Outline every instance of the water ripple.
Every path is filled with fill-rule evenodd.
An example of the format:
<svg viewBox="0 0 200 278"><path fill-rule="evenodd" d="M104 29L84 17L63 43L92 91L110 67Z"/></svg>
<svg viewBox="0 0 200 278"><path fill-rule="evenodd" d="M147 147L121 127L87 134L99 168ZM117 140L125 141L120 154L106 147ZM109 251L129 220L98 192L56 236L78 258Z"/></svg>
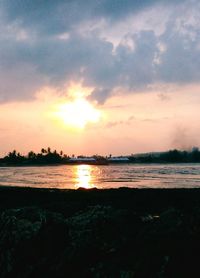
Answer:
<svg viewBox="0 0 200 278"><path fill-rule="evenodd" d="M0 167L0 186L21 186L51 188L73 188L84 187L89 188L93 187L102 188L118 188L124 186L138 188L185 188L200 187L200 164L170 164L166 165L160 164L147 164L143 165L139 164L128 164L124 165L94 166L85 165L73 166L66 165L64 166L26 167Z"/></svg>

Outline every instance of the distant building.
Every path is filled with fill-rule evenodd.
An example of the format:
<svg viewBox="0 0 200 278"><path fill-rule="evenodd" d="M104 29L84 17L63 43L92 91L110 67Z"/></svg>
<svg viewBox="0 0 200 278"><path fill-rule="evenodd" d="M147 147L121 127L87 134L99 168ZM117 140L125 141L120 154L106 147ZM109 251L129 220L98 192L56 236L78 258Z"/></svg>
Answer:
<svg viewBox="0 0 200 278"><path fill-rule="evenodd" d="M94 162L97 160L95 158L89 157L79 157L75 158L77 157L73 157L69 159L69 162Z"/></svg>
<svg viewBox="0 0 200 278"><path fill-rule="evenodd" d="M108 162L113 163L126 163L130 162L129 158L125 157L110 157L106 160L108 160Z"/></svg>

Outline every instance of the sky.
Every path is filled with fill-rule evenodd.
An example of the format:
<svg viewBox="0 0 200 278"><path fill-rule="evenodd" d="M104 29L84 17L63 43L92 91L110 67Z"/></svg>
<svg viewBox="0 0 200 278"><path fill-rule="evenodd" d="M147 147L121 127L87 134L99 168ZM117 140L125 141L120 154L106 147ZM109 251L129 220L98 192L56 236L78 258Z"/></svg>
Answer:
<svg viewBox="0 0 200 278"><path fill-rule="evenodd" d="M14 149L24 154L31 150L38 151L49 146L53 149L62 150L68 155L79 154L125 155L127 154L167 150L172 148L189 149L194 146L200 146L200 13L200 2L195 0L167 0L84 0L0 0L0 155L2 156Z"/></svg>

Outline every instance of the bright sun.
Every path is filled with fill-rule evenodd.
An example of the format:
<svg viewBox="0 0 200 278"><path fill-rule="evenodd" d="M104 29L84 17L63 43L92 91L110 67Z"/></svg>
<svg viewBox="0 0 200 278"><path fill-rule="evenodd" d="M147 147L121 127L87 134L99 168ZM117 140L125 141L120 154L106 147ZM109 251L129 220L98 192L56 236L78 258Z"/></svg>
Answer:
<svg viewBox="0 0 200 278"><path fill-rule="evenodd" d="M59 105L57 110L56 112L56 116L64 122L64 124L70 127L75 128L83 129L87 123L94 123L99 121L100 117L100 111L94 108L91 103L90 103L86 100L83 98L78 98L74 100L75 101L64 103Z"/></svg>

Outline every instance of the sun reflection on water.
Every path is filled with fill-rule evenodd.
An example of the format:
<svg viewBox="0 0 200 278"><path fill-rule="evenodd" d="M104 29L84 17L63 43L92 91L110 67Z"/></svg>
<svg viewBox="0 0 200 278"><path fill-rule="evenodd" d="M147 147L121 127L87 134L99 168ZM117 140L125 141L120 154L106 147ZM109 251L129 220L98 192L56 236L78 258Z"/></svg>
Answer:
<svg viewBox="0 0 200 278"><path fill-rule="evenodd" d="M80 187L84 188L89 189L94 187L94 184L92 184L92 166L90 165L78 165L75 169L76 181L75 188L79 188Z"/></svg>

